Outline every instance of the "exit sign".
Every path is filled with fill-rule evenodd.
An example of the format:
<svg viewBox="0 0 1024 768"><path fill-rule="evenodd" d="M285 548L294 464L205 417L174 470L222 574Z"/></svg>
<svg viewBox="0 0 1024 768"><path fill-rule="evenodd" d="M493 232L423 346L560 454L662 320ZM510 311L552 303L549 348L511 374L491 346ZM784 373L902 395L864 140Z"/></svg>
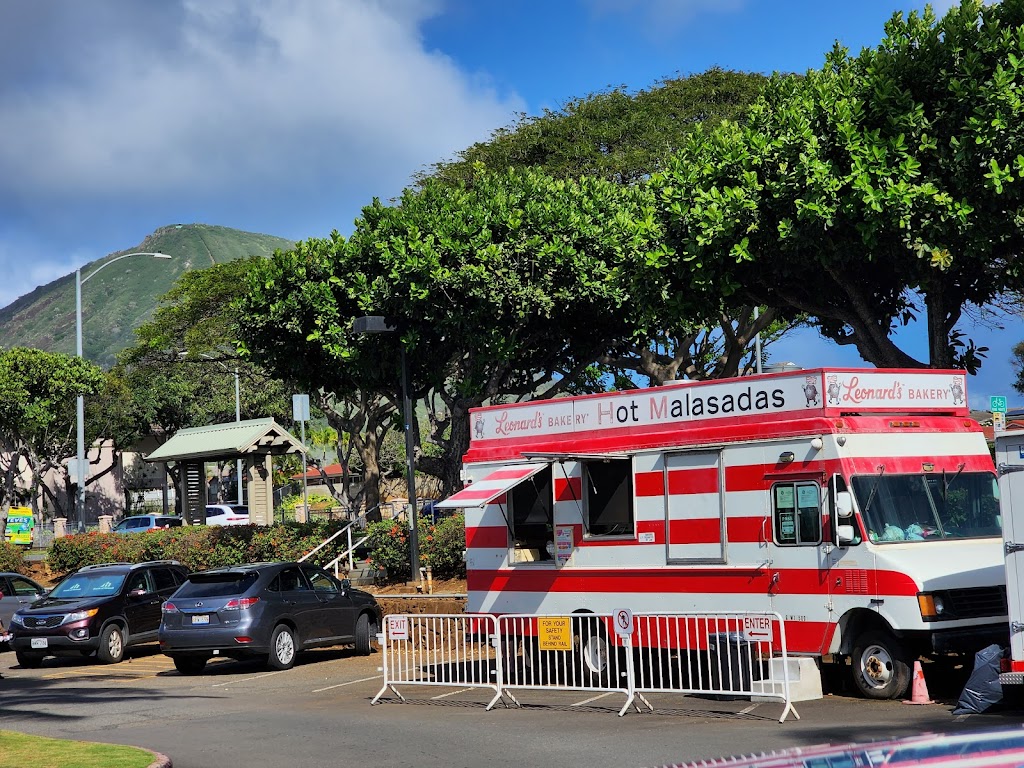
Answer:
<svg viewBox="0 0 1024 768"><path fill-rule="evenodd" d="M990 396L990 411L994 413L1006 413L1007 409L1007 400L1005 396Z"/></svg>

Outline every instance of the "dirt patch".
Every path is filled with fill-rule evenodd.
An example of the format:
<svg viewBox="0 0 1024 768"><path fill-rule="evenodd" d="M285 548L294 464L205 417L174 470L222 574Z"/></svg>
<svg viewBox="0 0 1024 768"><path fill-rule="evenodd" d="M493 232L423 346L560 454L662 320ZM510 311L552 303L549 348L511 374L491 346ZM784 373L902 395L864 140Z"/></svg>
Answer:
<svg viewBox="0 0 1024 768"><path fill-rule="evenodd" d="M60 579L61 575L50 570L45 560L41 561L28 561L24 570L26 576L47 587L51 587Z"/></svg>
<svg viewBox="0 0 1024 768"><path fill-rule="evenodd" d="M381 587L364 588L375 596L382 609L383 615L400 614L440 614L444 615L465 613L466 597L447 597L451 595L466 595L466 580L438 580L433 582L431 594L418 591L418 585L413 583L389 585ZM426 583L422 587L426 591Z"/></svg>

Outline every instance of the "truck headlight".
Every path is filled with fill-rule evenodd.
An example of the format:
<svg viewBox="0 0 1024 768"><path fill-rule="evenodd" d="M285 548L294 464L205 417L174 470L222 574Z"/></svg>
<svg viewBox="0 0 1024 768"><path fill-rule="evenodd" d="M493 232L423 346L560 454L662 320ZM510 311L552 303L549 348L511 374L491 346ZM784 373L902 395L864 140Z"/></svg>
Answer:
<svg viewBox="0 0 1024 768"><path fill-rule="evenodd" d="M23 619L20 613L15 612L11 618L11 622L12 626L17 625L24 626Z"/></svg>
<svg viewBox="0 0 1024 768"><path fill-rule="evenodd" d="M923 620L928 621L933 621L945 618L946 609L944 595L936 593L919 593L918 596L919 609Z"/></svg>

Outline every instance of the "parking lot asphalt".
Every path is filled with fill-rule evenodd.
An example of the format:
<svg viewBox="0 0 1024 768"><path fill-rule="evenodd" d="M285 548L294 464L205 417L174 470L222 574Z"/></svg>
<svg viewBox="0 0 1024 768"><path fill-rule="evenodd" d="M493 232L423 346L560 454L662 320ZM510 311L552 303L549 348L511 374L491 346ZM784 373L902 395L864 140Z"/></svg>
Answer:
<svg viewBox="0 0 1024 768"><path fill-rule="evenodd" d="M294 669L276 673L255 662L213 661L201 676L183 676L155 648L134 652L128 661L108 666L86 658L47 659L40 669L22 670L11 653L0 655L0 728L57 737L141 746L169 755L176 768L227 768L255 766L503 766L586 766L590 768L642 768L684 761L826 743L844 743L932 732L938 733L998 727L1020 727L1021 711L1007 709L979 715L952 715L955 693L935 705L905 706L899 701L873 702L842 695L796 704L802 719L778 723L781 704L663 695L650 697L656 711L617 716L624 694L541 691L516 692L522 707L484 709L492 695L486 690L436 686L400 687L404 702L389 691L376 707L369 704L382 686L380 652L362 658L340 648L307 652Z"/></svg>

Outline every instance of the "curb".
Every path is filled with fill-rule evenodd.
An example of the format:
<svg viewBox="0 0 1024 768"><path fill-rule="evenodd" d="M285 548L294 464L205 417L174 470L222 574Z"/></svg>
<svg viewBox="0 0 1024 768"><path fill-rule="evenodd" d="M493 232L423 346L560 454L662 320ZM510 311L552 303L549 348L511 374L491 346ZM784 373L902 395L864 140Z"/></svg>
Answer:
<svg viewBox="0 0 1024 768"><path fill-rule="evenodd" d="M155 759L147 768L172 768L172 762L170 758L160 753L152 752Z"/></svg>

